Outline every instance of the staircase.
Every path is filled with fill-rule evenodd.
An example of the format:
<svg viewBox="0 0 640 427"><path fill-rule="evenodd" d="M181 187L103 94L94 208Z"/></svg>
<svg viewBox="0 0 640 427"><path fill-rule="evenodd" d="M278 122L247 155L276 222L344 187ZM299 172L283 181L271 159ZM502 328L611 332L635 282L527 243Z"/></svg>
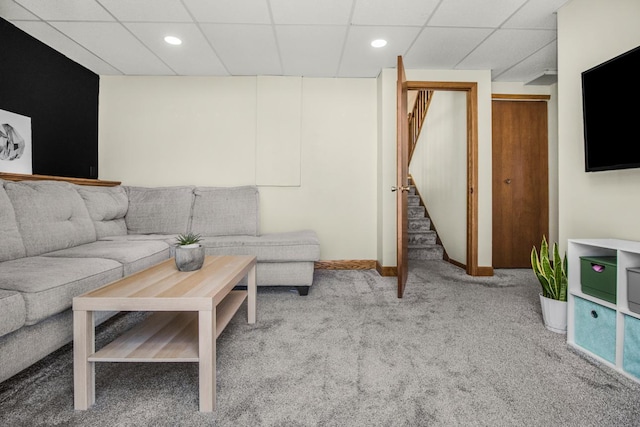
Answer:
<svg viewBox="0 0 640 427"><path fill-rule="evenodd" d="M439 244L438 237L429 217L427 217L426 209L416 188L411 177L409 177L410 190L408 197L408 260L443 260L446 256L443 246ZM412 110L408 115L409 139L409 163L410 163L424 123L425 118L433 96L434 90L420 90L417 94Z"/></svg>
<svg viewBox="0 0 640 427"><path fill-rule="evenodd" d="M415 186L411 184L408 199L408 260L443 260L444 249L441 245L437 243L437 232L431 229L431 221L426 215L426 209L421 203L421 198L416 192Z"/></svg>

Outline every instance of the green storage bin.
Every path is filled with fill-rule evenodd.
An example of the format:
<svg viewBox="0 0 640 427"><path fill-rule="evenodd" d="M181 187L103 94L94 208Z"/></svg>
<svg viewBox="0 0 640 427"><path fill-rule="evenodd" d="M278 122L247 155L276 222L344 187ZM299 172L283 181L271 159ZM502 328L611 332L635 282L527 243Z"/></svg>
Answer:
<svg viewBox="0 0 640 427"><path fill-rule="evenodd" d="M611 303L616 304L617 270L617 256L600 256L598 257L581 257L581 272L580 279L582 291L585 294L590 295Z"/></svg>
<svg viewBox="0 0 640 427"><path fill-rule="evenodd" d="M581 298L575 296L574 303L574 317L575 321L574 332L575 343L579 346L595 354L612 363L615 363L616 349L616 311L611 309Z"/></svg>

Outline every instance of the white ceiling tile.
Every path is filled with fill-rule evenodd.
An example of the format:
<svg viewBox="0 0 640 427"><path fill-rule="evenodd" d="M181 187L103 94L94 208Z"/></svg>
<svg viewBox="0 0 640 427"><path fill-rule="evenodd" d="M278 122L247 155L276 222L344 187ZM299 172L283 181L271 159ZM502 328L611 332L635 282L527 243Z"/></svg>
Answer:
<svg viewBox="0 0 640 427"><path fill-rule="evenodd" d="M382 68L394 68L397 63L397 55L404 55L409 47L416 37L420 29L416 27L387 27L351 26L349 30L345 47L339 70L339 77L376 77ZM370 45L371 41L380 38L387 40L388 44L381 48L375 48Z"/></svg>
<svg viewBox="0 0 640 427"><path fill-rule="evenodd" d="M285 26L276 26L276 32L280 49L285 75L312 77L334 75L338 69L340 57L344 43L347 30L347 26L297 26L287 25Z"/></svg>
<svg viewBox="0 0 640 427"><path fill-rule="evenodd" d="M79 22L53 22L52 25L102 59L126 74L137 75L174 75L175 73L145 47L128 31L119 23Z"/></svg>
<svg viewBox="0 0 640 427"><path fill-rule="evenodd" d="M20 4L43 20L76 21L114 21L114 18L99 4L93 0L57 0L53 1L31 0L15 0Z"/></svg>
<svg viewBox="0 0 640 427"><path fill-rule="evenodd" d="M37 16L36 16L29 12L23 7L10 0L3 0L0 4L0 17L1 17L7 20L38 20Z"/></svg>
<svg viewBox="0 0 640 427"><path fill-rule="evenodd" d="M397 54L402 54L408 67L439 69L454 68L491 69L495 78L515 79L518 74L539 74L547 44L555 46L556 10L570 0L0 0L0 15L12 22L46 22L52 27L23 27L37 38L61 51L72 59L101 74L220 75L298 75L324 77L375 77L381 68L395 67ZM177 30L174 24L191 24L200 30L200 34L191 27L183 38L190 40L177 51L159 41L160 26ZM390 44L378 51L370 47L370 40L385 37ZM123 24L154 24L148 27L130 25L126 28ZM91 23L117 24L111 28ZM502 31L521 31L505 35Z"/></svg>
<svg viewBox="0 0 640 427"><path fill-rule="evenodd" d="M348 25L353 3L354 0L270 0L271 9L273 16L274 24L287 24L302 25L306 24L317 25Z"/></svg>
<svg viewBox="0 0 640 427"><path fill-rule="evenodd" d="M427 27L420 34L418 38L407 53L404 59L408 68L443 69L452 69L487 37L492 33L493 29L475 28L456 29L447 27L441 27L435 28Z"/></svg>
<svg viewBox="0 0 640 427"><path fill-rule="evenodd" d="M355 25L400 25L423 26L434 11L440 0L398 0L391 2L387 0L356 0L356 3L351 23Z"/></svg>
<svg viewBox="0 0 640 427"><path fill-rule="evenodd" d="M29 21L15 21L14 25L39 40L46 40L47 45L97 74L102 75L118 75L122 74L121 72L94 55L78 44L45 22Z"/></svg>
<svg viewBox="0 0 640 427"><path fill-rule="evenodd" d="M156 23L128 23L124 25L139 39L179 75L229 75L211 48L207 40L195 24L179 23L164 24ZM182 40L182 44L178 46L168 44L163 40L166 35L176 36Z"/></svg>
<svg viewBox="0 0 640 427"><path fill-rule="evenodd" d="M495 81L527 82L539 75L546 70L557 70L557 43L551 43L549 44L498 76L497 75Z"/></svg>
<svg viewBox="0 0 640 427"><path fill-rule="evenodd" d="M271 22L267 0L182 0L194 17L197 22L218 23L259 24L270 24Z"/></svg>
<svg viewBox="0 0 640 427"><path fill-rule="evenodd" d="M192 19L180 0L98 0L104 7L120 21L133 22L152 22L156 21L163 22L192 22Z"/></svg>
<svg viewBox="0 0 640 427"><path fill-rule="evenodd" d="M491 69L493 74L499 74L511 65L524 59L554 40L556 36L555 31L549 30L523 30L507 29L496 31L456 67L459 69Z"/></svg>
<svg viewBox="0 0 640 427"><path fill-rule="evenodd" d="M214 24L201 24L201 28L229 73L233 75L280 75L282 71L277 47L272 27L267 25Z"/></svg>
<svg viewBox="0 0 640 427"><path fill-rule="evenodd" d="M503 24L502 28L544 29L557 29L557 15L554 13L569 0L530 0L507 21Z"/></svg>
<svg viewBox="0 0 640 427"><path fill-rule="evenodd" d="M448 26L497 28L521 6L525 3L526 0L448 0L444 0L434 14L428 23L429 26Z"/></svg>

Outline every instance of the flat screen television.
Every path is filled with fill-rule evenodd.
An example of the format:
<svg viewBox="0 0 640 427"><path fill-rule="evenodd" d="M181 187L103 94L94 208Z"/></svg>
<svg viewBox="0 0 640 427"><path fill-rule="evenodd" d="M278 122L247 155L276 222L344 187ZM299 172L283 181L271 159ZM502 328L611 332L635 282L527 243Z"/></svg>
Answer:
<svg viewBox="0 0 640 427"><path fill-rule="evenodd" d="M584 126L585 168L587 172L634 168L640 168L640 46L635 48L582 73L583 116Z"/></svg>

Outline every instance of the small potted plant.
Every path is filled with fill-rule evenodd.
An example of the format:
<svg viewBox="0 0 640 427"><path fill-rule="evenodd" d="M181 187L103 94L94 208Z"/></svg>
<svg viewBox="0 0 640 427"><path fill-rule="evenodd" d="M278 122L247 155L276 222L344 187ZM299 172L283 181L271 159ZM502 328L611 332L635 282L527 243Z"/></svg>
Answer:
<svg viewBox="0 0 640 427"><path fill-rule="evenodd" d="M202 240L200 235L191 232L177 236L177 245L175 249L175 262L179 271L192 271L200 269L203 265L205 252L203 247L199 242Z"/></svg>
<svg viewBox="0 0 640 427"><path fill-rule="evenodd" d="M566 333L567 321L567 290L568 286L567 269L567 258L565 253L563 260L560 256L557 243L553 243L551 258L549 252L549 246L545 237L543 236L539 256L535 245L531 252L531 263L533 270L541 285L542 291L540 294L540 299L544 323L546 328L554 332L561 333Z"/></svg>

